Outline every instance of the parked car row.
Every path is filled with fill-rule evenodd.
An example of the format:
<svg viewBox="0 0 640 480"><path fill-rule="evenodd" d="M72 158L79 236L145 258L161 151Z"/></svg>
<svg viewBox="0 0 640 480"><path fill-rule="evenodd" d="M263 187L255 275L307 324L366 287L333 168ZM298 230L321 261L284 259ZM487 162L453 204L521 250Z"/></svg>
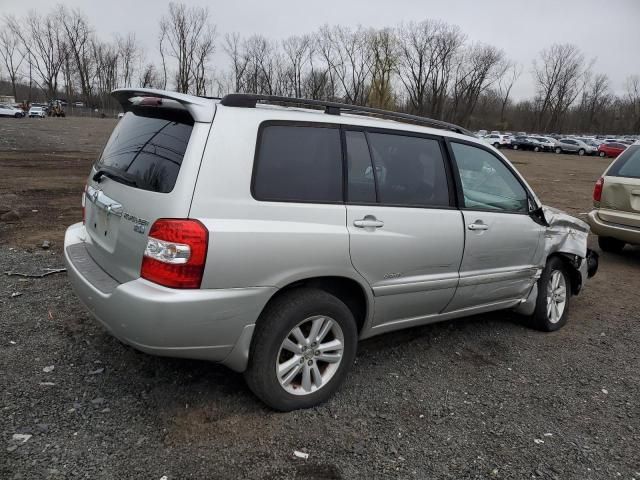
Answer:
<svg viewBox="0 0 640 480"><path fill-rule="evenodd" d="M529 150L537 152L574 153L581 155L598 155L602 157L616 157L626 149L635 140L631 138L609 138L599 139L588 137L562 136L557 135L553 136L528 135L524 132L519 132L515 135L508 133L502 133L495 131L479 137L486 143L498 149L503 148L510 148L516 150Z"/></svg>

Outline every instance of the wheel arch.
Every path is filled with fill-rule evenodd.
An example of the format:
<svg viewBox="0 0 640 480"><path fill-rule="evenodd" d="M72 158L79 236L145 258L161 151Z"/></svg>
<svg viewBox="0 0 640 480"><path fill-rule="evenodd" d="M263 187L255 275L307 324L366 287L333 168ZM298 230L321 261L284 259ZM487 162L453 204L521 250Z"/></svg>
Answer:
<svg viewBox="0 0 640 480"><path fill-rule="evenodd" d="M345 303L352 313L356 321L356 325L359 335L367 327L373 310L373 295L370 288L362 283L352 278L343 276L315 276L313 277L303 278L292 281L277 290L272 296L263 308L263 311L268 308L271 303L282 296L286 295L299 288L314 288L322 290L338 298Z"/></svg>

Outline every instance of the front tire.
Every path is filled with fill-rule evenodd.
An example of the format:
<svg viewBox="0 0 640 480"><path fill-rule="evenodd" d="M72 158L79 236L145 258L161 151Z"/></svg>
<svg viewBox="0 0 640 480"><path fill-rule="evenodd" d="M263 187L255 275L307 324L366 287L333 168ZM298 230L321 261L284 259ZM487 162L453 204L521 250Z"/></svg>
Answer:
<svg viewBox="0 0 640 480"><path fill-rule="evenodd" d="M611 237L598 236L598 242L599 246L604 252L613 253L620 253L623 249L625 245L625 242Z"/></svg>
<svg viewBox="0 0 640 480"><path fill-rule="evenodd" d="M252 342L248 367L244 375L248 385L255 395L272 408L281 411L288 411L313 407L329 399L343 382L355 358L358 334L355 320L351 311L341 300L323 290L300 288L284 294L268 305L258 321Z"/></svg>
<svg viewBox="0 0 640 480"><path fill-rule="evenodd" d="M518 150L519 146L517 145L513 145L513 150Z"/></svg>
<svg viewBox="0 0 640 480"><path fill-rule="evenodd" d="M493 144L494 148L499 149L500 147L500 143L496 142Z"/></svg>
<svg viewBox="0 0 640 480"><path fill-rule="evenodd" d="M566 324L569 312L571 289L570 279L566 271L564 264L560 258L556 257L552 257L548 261L537 284L538 290L538 296L536 302L536 307L533 314L529 317L528 322L531 327L537 330L549 332L558 330Z"/></svg>
<svg viewBox="0 0 640 480"><path fill-rule="evenodd" d="M540 150L541 149L537 146L534 147L534 152L539 152Z"/></svg>
<svg viewBox="0 0 640 480"><path fill-rule="evenodd" d="M584 156L585 154L585 150L583 149L579 149L578 151L578 155L580 156Z"/></svg>
<svg viewBox="0 0 640 480"><path fill-rule="evenodd" d="M558 147L555 148L555 152L556 154L560 154L562 153L562 149Z"/></svg>

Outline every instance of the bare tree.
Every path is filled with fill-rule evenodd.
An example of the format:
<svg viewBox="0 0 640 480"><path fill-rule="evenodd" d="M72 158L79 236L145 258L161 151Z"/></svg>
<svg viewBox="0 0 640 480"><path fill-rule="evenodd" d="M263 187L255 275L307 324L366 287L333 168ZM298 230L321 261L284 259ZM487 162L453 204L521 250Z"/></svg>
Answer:
<svg viewBox="0 0 640 480"><path fill-rule="evenodd" d="M286 39L282 42L282 45L287 65L284 73L288 84L290 88L286 89L294 96L299 98L303 96L303 82L305 65L310 61L310 52L312 45L310 36L305 35L303 36L293 36Z"/></svg>
<svg viewBox="0 0 640 480"><path fill-rule="evenodd" d="M632 122L632 130L636 132L640 131L640 75L633 75L628 77L625 83L627 101L628 101Z"/></svg>
<svg viewBox="0 0 640 480"><path fill-rule="evenodd" d="M183 4L177 3L169 3L169 15L162 18L160 24L160 50L166 70L165 56L174 58L176 64L175 77L176 89L180 92L187 93L191 91L196 92L202 88L204 75L210 58L214 51L216 31L214 26L209 23L209 8L193 7L187 7Z"/></svg>
<svg viewBox="0 0 640 480"><path fill-rule="evenodd" d="M102 109L112 105L111 91L117 88L119 76L118 70L119 64L119 46L100 42L94 38L91 42L92 53L94 57L96 66L95 71L95 90Z"/></svg>
<svg viewBox="0 0 640 480"><path fill-rule="evenodd" d="M497 89L497 93L500 99L500 124L505 126L505 112L511 93L513 87L521 75L523 69L522 65L512 62L507 62L504 74L499 78Z"/></svg>
<svg viewBox="0 0 640 480"><path fill-rule="evenodd" d="M248 57L242 53L242 49L240 37L239 33L235 33L225 35L224 51L226 52L231 62L232 74L232 92L241 92L245 91L244 85L245 75L248 63Z"/></svg>
<svg viewBox="0 0 640 480"><path fill-rule="evenodd" d="M138 85L143 88L162 88L162 79L160 78L155 66L153 63L149 63L140 68L140 75L138 81Z"/></svg>
<svg viewBox="0 0 640 480"><path fill-rule="evenodd" d="M130 33L125 37L117 36L116 41L120 66L119 67L119 76L120 74L119 86L126 87L130 87L132 84L135 72L135 66L140 55L140 50L134 34Z"/></svg>
<svg viewBox="0 0 640 480"><path fill-rule="evenodd" d="M462 32L458 26L439 23L437 29L435 40L434 62L435 64L430 81L430 114L437 118L443 118L444 114L444 108L455 60L458 56L460 51L466 40L466 36Z"/></svg>
<svg viewBox="0 0 640 480"><path fill-rule="evenodd" d="M398 75L405 89L412 110L419 114L430 114L435 117L442 118L452 75L456 60L466 39L459 27L436 21L427 20L417 24L413 23L400 26L398 30L399 46Z"/></svg>
<svg viewBox="0 0 640 480"><path fill-rule="evenodd" d="M467 126L470 117L474 110L481 94L500 79L505 71L504 52L492 46L479 44L466 49L459 57L457 64L455 78L453 84L451 116L454 121Z"/></svg>
<svg viewBox="0 0 640 480"><path fill-rule="evenodd" d="M601 119L601 115L603 111L611 102L611 96L609 93L609 77L605 74L598 74L593 77L588 73L587 77L586 87L582 93L580 104L578 108L580 115L580 119L579 126L585 130L593 130L598 131L602 128Z"/></svg>
<svg viewBox="0 0 640 480"><path fill-rule="evenodd" d="M16 87L21 65L23 64L25 57L25 52L20 50L20 41L17 35L8 28L0 27L0 56L7 71L12 87L12 91L14 99L18 100Z"/></svg>
<svg viewBox="0 0 640 480"><path fill-rule="evenodd" d="M79 9L68 10L65 6L60 6L56 19L57 24L60 25L64 34L63 41L68 47L68 52L73 60L75 71L80 82L81 93L86 103L90 101L92 92L95 63L94 50L91 43L96 41L93 37L93 33L86 17ZM65 55L64 60L68 60Z"/></svg>
<svg viewBox="0 0 640 480"><path fill-rule="evenodd" d="M57 92L59 74L64 58L65 43L61 37L56 16L52 13L44 15L32 11L20 22L14 17L5 17L5 23L14 35L18 37L25 52L30 66L34 69L40 80L39 85L49 98L53 98Z"/></svg>
<svg viewBox="0 0 640 480"><path fill-rule="evenodd" d="M373 59L367 38L367 32L361 29L353 31L347 28L338 26L324 32L328 42L326 56L331 69L344 94L344 100L348 103L364 105L368 102L369 86Z"/></svg>
<svg viewBox="0 0 640 480"><path fill-rule="evenodd" d="M429 83L435 67L435 42L438 26L437 22L427 20L419 23L410 23L399 27L397 31L399 42L399 56L397 66L397 72L406 92L412 110L418 114L426 114Z"/></svg>
<svg viewBox="0 0 640 480"><path fill-rule="evenodd" d="M584 56L575 45L567 44L555 44L540 53L540 62L534 61L534 78L537 84L538 94L537 98L538 110L538 119L537 124L538 128L547 131L561 128L563 117L584 88L588 67L585 62Z"/></svg>
<svg viewBox="0 0 640 480"><path fill-rule="evenodd" d="M369 98L369 104L374 107L387 109L393 108L395 101L392 78L397 64L397 40L392 29L383 29L377 31L373 30L368 33L369 50L372 56L371 78L371 82Z"/></svg>

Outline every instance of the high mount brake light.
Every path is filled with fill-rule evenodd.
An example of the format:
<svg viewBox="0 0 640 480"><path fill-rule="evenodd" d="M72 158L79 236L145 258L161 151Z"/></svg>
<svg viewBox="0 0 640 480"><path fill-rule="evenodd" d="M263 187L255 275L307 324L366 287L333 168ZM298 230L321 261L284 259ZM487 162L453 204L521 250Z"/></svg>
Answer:
<svg viewBox="0 0 640 480"><path fill-rule="evenodd" d="M602 193L604 184L604 178L600 177L595 184L593 194L593 200L596 202L600 202L601 200Z"/></svg>
<svg viewBox="0 0 640 480"><path fill-rule="evenodd" d="M85 184L81 202L82 208L82 221L83 225L85 224L86 216L86 195L88 187L88 186L89 185Z"/></svg>
<svg viewBox="0 0 640 480"><path fill-rule="evenodd" d="M190 289L200 288L206 260L208 244L208 231L202 223L196 220L184 219L158 219L151 227L143 259L141 270L141 277L164 286L173 288Z"/></svg>

